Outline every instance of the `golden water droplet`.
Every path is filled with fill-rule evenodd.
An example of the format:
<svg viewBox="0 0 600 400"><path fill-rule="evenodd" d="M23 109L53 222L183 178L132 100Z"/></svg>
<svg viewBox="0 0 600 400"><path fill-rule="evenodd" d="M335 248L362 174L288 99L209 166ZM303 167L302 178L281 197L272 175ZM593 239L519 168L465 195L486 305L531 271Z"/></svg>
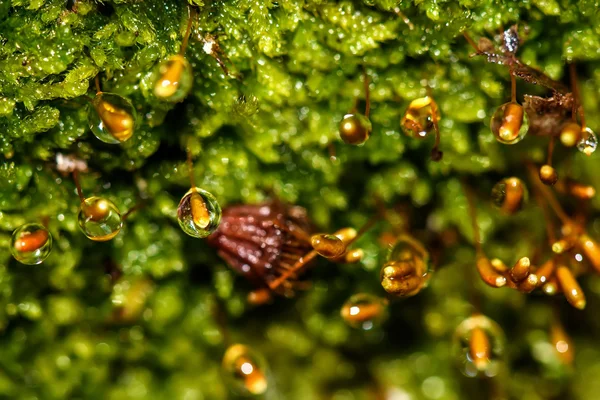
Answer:
<svg viewBox="0 0 600 400"><path fill-rule="evenodd" d="M108 199L94 196L85 199L81 204L78 216L78 222L82 231L89 239L100 242L110 240L116 236L121 230L123 223L120 213L116 205Z"/></svg>
<svg viewBox="0 0 600 400"><path fill-rule="evenodd" d="M430 132L434 130L434 122L438 123L441 117L437 104L431 97L427 96L426 97L415 99L410 103L401 120L400 124L403 131L406 135L413 138L422 139L426 137Z"/></svg>
<svg viewBox="0 0 600 400"><path fill-rule="evenodd" d="M342 256L346 251L346 246L342 240L335 235L327 234L316 234L311 237L311 244L315 251L322 256L326 258L336 258Z"/></svg>
<svg viewBox="0 0 600 400"><path fill-rule="evenodd" d="M193 75L191 67L183 55L173 55L159 65L158 72L158 76L154 85L154 93L157 98L171 102L178 102L184 99L190 91L193 83Z"/></svg>
<svg viewBox="0 0 600 400"><path fill-rule="evenodd" d="M177 214L179 225L185 233L193 237L200 238L206 237L217 229L221 219L222 211L218 202L212 194L200 188L192 188L182 197L177 210Z"/></svg>
<svg viewBox="0 0 600 400"><path fill-rule="evenodd" d="M345 143L355 145L361 144L367 141L372 130L372 125L369 119L363 115L358 113L351 113L345 115L340 123L339 130L340 137Z"/></svg>
<svg viewBox="0 0 600 400"><path fill-rule="evenodd" d="M223 375L233 391L242 394L259 395L265 393L268 387L268 381L265 373L264 362L260 356L247 346L240 344L235 344L227 348L222 361L222 365Z"/></svg>
<svg viewBox="0 0 600 400"><path fill-rule="evenodd" d="M492 132L497 140L501 143L506 144L515 144L522 140L526 135L529 128L529 122L528 117L522 106L516 103L510 102L500 106L492 116L490 125Z"/></svg>
<svg viewBox="0 0 600 400"><path fill-rule="evenodd" d="M453 339L453 349L461 372L468 377L492 377L498 374L504 351L505 342L504 335L501 328L492 320L480 314L476 314L463 321L456 329Z"/></svg>
<svg viewBox="0 0 600 400"><path fill-rule="evenodd" d="M346 301L341 309L340 314L341 316L347 324L353 327L368 330L384 321L387 317L387 300L376 296L364 293L360 293L352 296Z"/></svg>
<svg viewBox="0 0 600 400"><path fill-rule="evenodd" d="M12 235L10 251L14 258L22 264L31 265L36 265L41 263L49 256L52 249L52 237L47 228L40 224L36 223L28 223L16 229Z"/></svg>
<svg viewBox="0 0 600 400"><path fill-rule="evenodd" d="M127 99L119 95L111 93L98 92L92 102L92 110L88 114L88 120L91 130L98 139L106 143L115 144L127 141L133 134L135 127L135 121L136 115L135 110L131 102Z"/></svg>
<svg viewBox="0 0 600 400"><path fill-rule="evenodd" d="M513 177L509 178L506 178L497 183L493 188L491 197L494 205L507 214L511 215L521 210L527 199L527 190L525 185L520 179Z"/></svg>
<svg viewBox="0 0 600 400"><path fill-rule="evenodd" d="M382 286L387 293L405 297L412 296L418 293L428 282L431 276L431 266L429 254L423 245L415 239L407 235L401 235L397 239L390 251L387 262L383 266L380 272L380 281Z"/></svg>

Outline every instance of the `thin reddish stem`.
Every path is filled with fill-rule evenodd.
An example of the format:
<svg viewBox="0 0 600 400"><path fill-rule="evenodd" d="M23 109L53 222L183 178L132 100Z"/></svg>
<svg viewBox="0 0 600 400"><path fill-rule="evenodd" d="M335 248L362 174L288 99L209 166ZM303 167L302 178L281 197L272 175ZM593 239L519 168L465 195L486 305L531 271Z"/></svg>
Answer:
<svg viewBox="0 0 600 400"><path fill-rule="evenodd" d="M193 164L192 156L190 148L189 149L189 145L186 150L187 156L187 162L189 173L190 184L192 189L195 190L196 186L195 184Z"/></svg>
<svg viewBox="0 0 600 400"><path fill-rule="evenodd" d="M551 136L549 141L548 148L547 161L547 165L552 166L552 160L554 147L554 143L555 137L553 136Z"/></svg>
<svg viewBox="0 0 600 400"><path fill-rule="evenodd" d="M99 75L96 75L95 80L95 85L97 92L97 93L101 93L101 89Z"/></svg>
<svg viewBox="0 0 600 400"><path fill-rule="evenodd" d="M181 45L179 54L184 56L188 43L192 28L194 18L198 15L195 9L188 5L188 20L185 34Z"/></svg>
<svg viewBox="0 0 600 400"><path fill-rule="evenodd" d="M576 114L577 109L579 113L582 130L586 128L586 125L584 111L582 103L581 105L581 100L576 69L575 65L572 63L570 63L569 66L570 77L573 94L573 103L574 101L573 110L573 114Z"/></svg>
<svg viewBox="0 0 600 400"><path fill-rule="evenodd" d="M531 163L527 164L530 179L534 184L537 189L542 195L556 214L563 224L568 225L573 225L573 221L566 213L550 189L540 181L535 168Z"/></svg>
<svg viewBox="0 0 600 400"><path fill-rule="evenodd" d="M79 179L79 174L77 170L75 169L72 173L73 179L76 186L77 193L82 203L84 202L85 198L83 194Z"/></svg>
<svg viewBox="0 0 600 400"><path fill-rule="evenodd" d="M474 243L477 255L483 255L483 252L481 243L479 227L477 222L477 218L475 200L474 195L471 189L464 180L462 182L463 190L467 199L469 215L470 215L472 226Z"/></svg>
<svg viewBox="0 0 600 400"><path fill-rule="evenodd" d="M363 78L364 82L365 98L366 105L365 106L365 112L364 114L366 118L369 118L370 110L370 93L369 82L369 78L366 72L366 70L363 66Z"/></svg>
<svg viewBox="0 0 600 400"><path fill-rule="evenodd" d="M479 55L481 52L478 46L475 42L468 34L466 31L463 31L462 33L464 37L467 41L474 49Z"/></svg>
<svg viewBox="0 0 600 400"><path fill-rule="evenodd" d="M512 103L516 103L517 94L516 87L516 79L512 70L512 67L510 71L511 85L511 101Z"/></svg>

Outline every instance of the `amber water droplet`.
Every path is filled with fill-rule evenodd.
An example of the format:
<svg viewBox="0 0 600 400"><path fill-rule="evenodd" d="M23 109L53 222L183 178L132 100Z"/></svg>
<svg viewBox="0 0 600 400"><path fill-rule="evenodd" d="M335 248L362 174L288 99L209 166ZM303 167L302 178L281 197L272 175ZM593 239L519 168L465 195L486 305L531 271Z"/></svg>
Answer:
<svg viewBox="0 0 600 400"><path fill-rule="evenodd" d="M89 239L100 242L110 240L116 236L121 230L123 223L121 215L116 205L111 201L105 198L93 196L85 199L81 204L78 216L78 222L81 230Z"/></svg>
<svg viewBox="0 0 600 400"><path fill-rule="evenodd" d="M368 330L372 329L376 325L378 325L387 318L387 300L367 293L360 293L352 296L345 302L340 312L341 316L347 324L353 327Z"/></svg>
<svg viewBox="0 0 600 400"><path fill-rule="evenodd" d="M598 141L596 135L590 128L586 127L581 133L581 137L577 143L577 149L581 152L590 157L595 151L597 147Z"/></svg>
<svg viewBox="0 0 600 400"><path fill-rule="evenodd" d="M100 140L106 143L112 144L116 144L127 141L133 134L136 123L136 115L135 110L131 102L124 97L113 93L98 92L92 102L92 108L88 114L88 121L93 134Z"/></svg>
<svg viewBox="0 0 600 400"><path fill-rule="evenodd" d="M11 242L10 252L16 260L23 264L30 265L36 265L41 263L50 255L52 248L52 237L47 228L40 224L36 223L28 223L18 228L13 232Z"/></svg>
<svg viewBox="0 0 600 400"><path fill-rule="evenodd" d="M514 144L520 142L525 136L529 128L529 122L528 117L522 106L516 103L511 102L501 105L492 116L490 126L496 140L504 144Z"/></svg>
<svg viewBox="0 0 600 400"><path fill-rule="evenodd" d="M515 177L510 177L502 180L493 187L491 195L493 204L502 211L510 215L515 213L522 209L527 200L528 196L526 187L520 179Z"/></svg>
<svg viewBox="0 0 600 400"><path fill-rule="evenodd" d="M220 222L222 213L220 205L214 196L210 193L202 189L196 187L191 189L182 197L177 210L177 214L179 225L185 233L193 237L200 238L206 237L216 230Z"/></svg>
<svg viewBox="0 0 600 400"><path fill-rule="evenodd" d="M193 73L191 67L183 55L173 55L159 65L156 81L154 85L154 94L159 99L171 102L178 102L184 99L189 93L193 84Z"/></svg>
<svg viewBox="0 0 600 400"><path fill-rule="evenodd" d="M263 359L249 347L241 344L234 344L227 348L223 357L222 364L222 374L224 379L232 391L239 394L250 395L259 395L265 393L268 387L268 382L265 370L265 364Z"/></svg>
<svg viewBox="0 0 600 400"><path fill-rule="evenodd" d="M463 321L457 328L454 334L453 341L453 351L457 360L460 369L463 374L468 377L491 377L496 376L499 372L505 345L505 339L502 330L494 321L480 314L476 314Z"/></svg>
<svg viewBox="0 0 600 400"><path fill-rule="evenodd" d="M434 128L434 122L438 123L441 117L437 104L431 97L428 96L416 99L410 103L401 120L400 124L403 131L406 135L413 138L422 139L426 137Z"/></svg>
<svg viewBox="0 0 600 400"><path fill-rule="evenodd" d="M572 147L577 144L581 137L581 133L582 129L580 125L574 122L568 122L562 127L559 138L562 144L566 147Z"/></svg>
<svg viewBox="0 0 600 400"><path fill-rule="evenodd" d="M412 296L420 292L420 290L426 286L431 276L431 266L429 253L421 243L415 239L407 235L401 235L397 239L390 251L386 262L381 269L380 274L380 281L382 286L386 292L399 296L407 297Z"/></svg>
<svg viewBox="0 0 600 400"><path fill-rule="evenodd" d="M369 119L361 114L355 113L351 113L345 115L340 123L339 130L340 137L346 144L358 145L367 141L370 135L372 129L372 125Z"/></svg>
<svg viewBox="0 0 600 400"><path fill-rule="evenodd" d="M342 240L335 235L329 234L316 234L311 237L311 244L315 251L322 256L326 258L336 258L342 256L346 251L346 246Z"/></svg>

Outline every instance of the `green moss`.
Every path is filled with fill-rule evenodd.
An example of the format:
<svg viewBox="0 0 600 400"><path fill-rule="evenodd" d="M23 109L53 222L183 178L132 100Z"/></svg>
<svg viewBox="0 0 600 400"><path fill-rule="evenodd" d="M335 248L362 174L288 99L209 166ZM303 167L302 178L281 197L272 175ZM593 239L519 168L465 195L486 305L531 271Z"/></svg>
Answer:
<svg viewBox="0 0 600 400"><path fill-rule="evenodd" d="M272 399L369 399L377 393L423 399L486 398L490 384L459 378L450 347L452 331L472 310L468 276L473 272L472 230L460 181L467 178L476 189L484 248L492 255L512 262L518 257L546 251L542 213L532 204L514 219L501 216L489 205L488 194L496 181L511 174L525 179L524 158L540 164L545 158L545 141L529 137L513 147L498 144L489 130L490 115L511 96L508 70L476 57L460 33L465 29L477 40L518 22L527 37L518 53L521 60L566 83L564 62L577 62L589 127L598 129L600 35L595 1L570 2L561 0L507 1L283 0L189 1L199 12L186 53L194 71L194 89L182 104L161 103L152 94L152 78L160 61L178 52L188 19L187 2L133 1L0 0L0 269L0 397L20 399L98 398L219 399L231 397L219 376L219 363L227 340L242 341L260 350L271 364ZM407 211L389 219L433 244L456 238L432 249L438 266L429 288L413 298L391 304L391 320L383 327L360 333L344 325L338 310L349 295L363 290L383 296L377 274L385 253L377 237L392 227L383 221L357 242L367 253L359 265L318 262L310 276L314 287L293 299L277 298L274 304L255 310L244 301L251 284L234 274L206 243L186 237L176 225L176 208L189 183L185 146L193 153L196 183L216 196L223 207L236 203L257 203L271 197L304 206L319 231L333 231L342 226L359 226L377 212L380 201L391 209L399 203ZM598 392L593 382L600 358L592 343L600 333L593 313L598 303L598 279L585 275L588 311L569 314L565 323L575 342L577 376L539 352L548 339L552 299L475 285L484 312L503 326L509 339L507 374L496 380L506 397L590 399ZM141 202L145 206L128 218L122 232L110 243L93 243L79 233L76 218L79 202L72 179L57 172L54 163L57 152L85 158L91 170L81 175L83 193L107 196L124 211ZM140 118L133 138L117 147L103 144L91 134L87 120L97 75L102 90L130 98ZM431 138L413 141L401 132L399 122L408 102L429 92L440 105L443 161L430 162ZM13 228L45 218L55 241L52 254L43 264L29 267L14 262L8 249ZM370 79L372 136L362 147L345 146L338 138L339 120L355 105L364 108L363 67ZM559 173L598 186L597 155L588 158L557 145L554 161ZM600 236L597 198L588 206L590 234ZM224 311L230 338L226 338L214 311L217 305ZM549 93L518 81L519 95ZM222 53L206 54L204 43L216 39ZM581 207L563 197L569 212ZM214 56L224 61L231 74L223 71ZM116 318L125 309L131 319ZM396 12L410 18L410 26Z"/></svg>

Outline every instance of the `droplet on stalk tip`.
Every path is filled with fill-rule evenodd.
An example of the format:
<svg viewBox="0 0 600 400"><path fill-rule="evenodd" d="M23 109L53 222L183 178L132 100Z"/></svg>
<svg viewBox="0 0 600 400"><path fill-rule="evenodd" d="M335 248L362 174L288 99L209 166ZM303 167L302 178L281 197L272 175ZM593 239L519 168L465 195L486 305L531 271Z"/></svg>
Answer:
<svg viewBox="0 0 600 400"><path fill-rule="evenodd" d="M587 127L581 131L581 136L577 144L577 149L581 152L588 156L591 156L595 152L598 142L597 138L594 132L588 127Z"/></svg>
<svg viewBox="0 0 600 400"><path fill-rule="evenodd" d="M184 99L189 93L193 84L193 74L192 69L185 57L178 54L170 57L159 65L157 74L158 76L154 85L154 95L159 99L171 102L178 102Z"/></svg>
<svg viewBox="0 0 600 400"><path fill-rule="evenodd" d="M179 225L185 233L193 237L200 238L205 238L215 231L219 225L222 213L220 205L214 196L201 188L192 188L182 197L177 210L177 214Z"/></svg>
<svg viewBox="0 0 600 400"><path fill-rule="evenodd" d="M346 144L358 145L367 141L372 130L372 125L369 119L364 115L357 113L350 113L345 115L340 123L339 130L340 137Z"/></svg>
<svg viewBox="0 0 600 400"><path fill-rule="evenodd" d="M116 236L121 230L123 223L121 215L116 205L111 201L105 198L93 196L83 200L81 204L78 216L78 221L80 228L86 237L94 241L102 242L110 240Z"/></svg>
<svg viewBox="0 0 600 400"><path fill-rule="evenodd" d="M436 103L431 97L428 96L416 99L410 103L401 120L400 124L403 131L406 135L413 138L422 139L426 137L434 128L434 123L438 123L441 117Z"/></svg>
<svg viewBox="0 0 600 400"><path fill-rule="evenodd" d="M380 278L381 284L385 291L396 296L408 297L416 295L420 290L426 286L431 276L431 266L429 254L423 245L418 241L406 235L401 235L391 249L386 262L383 266L380 272Z"/></svg>
<svg viewBox="0 0 600 400"><path fill-rule="evenodd" d="M529 124L528 117L522 106L515 102L509 102L500 106L492 116L490 126L496 140L504 144L514 144L520 142L525 136L529 128Z"/></svg>
<svg viewBox="0 0 600 400"><path fill-rule="evenodd" d="M265 372L265 363L261 356L247 346L240 344L234 344L227 348L223 357L222 364L222 376L233 392L244 395L259 395L265 393L268 387L268 381Z"/></svg>
<svg viewBox="0 0 600 400"><path fill-rule="evenodd" d="M522 181L514 176L510 178L506 178L497 183L492 190L491 196L494 205L502 211L510 215L514 214L522 209L522 208L526 202L528 195L526 187Z"/></svg>
<svg viewBox="0 0 600 400"><path fill-rule="evenodd" d="M504 335L501 328L492 320L482 315L477 314L463 321L456 329L453 340L453 350L456 355L460 370L466 377L479 377L486 378L496 376L499 372L505 345Z"/></svg>
<svg viewBox="0 0 600 400"><path fill-rule="evenodd" d="M311 244L314 250L320 255L326 258L336 258L342 256L346 251L346 246L342 240L338 236L330 234L316 234L311 237Z"/></svg>
<svg viewBox="0 0 600 400"><path fill-rule="evenodd" d="M130 101L124 97L117 94L111 93L98 92L92 101L92 107L88 114L88 120L90 128L95 136L103 142L111 144L117 144L127 141L133 134L136 123L136 116L135 109Z"/></svg>
<svg viewBox="0 0 600 400"><path fill-rule="evenodd" d="M36 223L28 223L18 228L13 232L10 247L11 253L16 260L23 264L30 265L36 265L42 263L49 255L52 249L52 237L47 228L40 224Z"/></svg>
<svg viewBox="0 0 600 400"><path fill-rule="evenodd" d="M345 302L340 312L341 316L348 325L365 330L369 330L383 322L387 317L387 300L370 294L360 293L352 296Z"/></svg>

